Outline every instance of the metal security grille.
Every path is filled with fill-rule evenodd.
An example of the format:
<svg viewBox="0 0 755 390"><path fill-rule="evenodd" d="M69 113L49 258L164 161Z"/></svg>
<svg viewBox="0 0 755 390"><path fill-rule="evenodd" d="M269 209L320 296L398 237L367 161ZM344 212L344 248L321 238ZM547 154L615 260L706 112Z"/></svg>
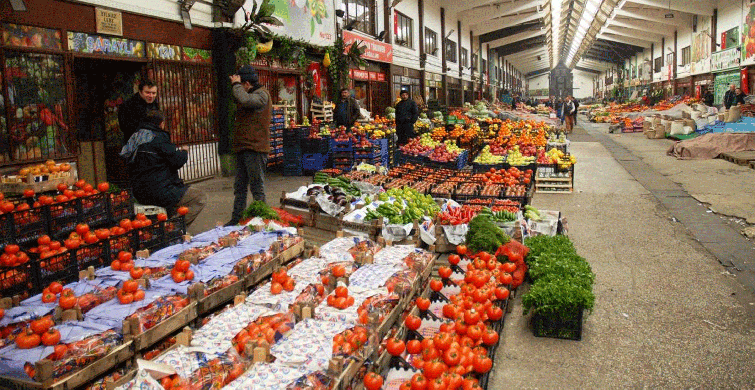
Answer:
<svg viewBox="0 0 755 390"><path fill-rule="evenodd" d="M162 61L154 61L154 78L158 86L158 100L162 109L166 115L166 124L176 145L189 145L189 161L179 172L179 176L186 181L196 181L217 175L220 168L218 153L218 135L215 114L215 86L211 66L203 64L192 64Z"/></svg>
<svg viewBox="0 0 755 390"><path fill-rule="evenodd" d="M65 61L62 55L44 54L6 50L1 60L2 75L5 81L4 95L0 97L0 130L3 134L0 138L0 163L27 162L49 159L74 157L78 147L73 129L69 127L65 70Z"/></svg>

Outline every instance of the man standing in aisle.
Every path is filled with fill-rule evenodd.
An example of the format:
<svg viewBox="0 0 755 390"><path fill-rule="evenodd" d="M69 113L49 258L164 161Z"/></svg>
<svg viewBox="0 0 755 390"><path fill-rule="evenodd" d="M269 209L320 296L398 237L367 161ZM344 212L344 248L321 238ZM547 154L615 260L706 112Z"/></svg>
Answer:
<svg viewBox="0 0 755 390"><path fill-rule="evenodd" d="M409 92L403 89L400 93L401 100L396 105L395 110L396 122L396 131L398 138L398 144L403 145L407 143L409 139L414 133L414 123L418 120L419 111L416 102L413 100L409 99Z"/></svg>
<svg viewBox="0 0 755 390"><path fill-rule="evenodd" d="M731 106L735 105L736 97L736 88L734 84L731 84L728 91L726 92L724 96L723 103L726 109L730 109Z"/></svg>
<svg viewBox="0 0 755 390"><path fill-rule="evenodd" d="M157 93L157 86L151 80L142 80L139 85L139 91L123 103L118 109L119 128L123 134L123 143L125 144L138 129L141 122L146 119L148 112L160 110L156 99Z"/></svg>
<svg viewBox="0 0 755 390"><path fill-rule="evenodd" d="M265 201L264 181L268 155L270 151L270 135L269 130L272 114L272 102L268 90L260 84L257 72L250 66L243 66L235 75L229 76L233 87L233 94L237 106L232 145L236 160L236 176L234 186L234 205L231 219L225 226L238 224L247 205L247 186L251 192L255 201Z"/></svg>
<svg viewBox="0 0 755 390"><path fill-rule="evenodd" d="M573 129L574 123L574 117L576 110L573 102L573 98L571 96L567 96L564 104L563 113L565 120L566 127L567 133L571 133Z"/></svg>
<svg viewBox="0 0 755 390"><path fill-rule="evenodd" d="M572 97L572 101L574 106L573 120L573 124L576 125L577 123L577 117L579 105L579 103L576 99Z"/></svg>
<svg viewBox="0 0 755 390"><path fill-rule="evenodd" d="M359 104L354 97L352 97L348 88L343 88L340 92L340 99L337 104L335 109L334 118L337 126L344 126L349 131L353 125L361 116Z"/></svg>

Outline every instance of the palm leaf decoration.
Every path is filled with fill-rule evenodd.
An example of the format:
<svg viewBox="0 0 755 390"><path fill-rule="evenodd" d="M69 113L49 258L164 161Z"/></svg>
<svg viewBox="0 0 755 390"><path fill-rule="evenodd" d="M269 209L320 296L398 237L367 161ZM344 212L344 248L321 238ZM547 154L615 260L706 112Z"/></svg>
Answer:
<svg viewBox="0 0 755 390"><path fill-rule="evenodd" d="M243 7L245 17L245 21L244 25L240 27L241 33L251 32L257 35L258 41L263 42L272 39L272 31L265 25L283 26L283 22L272 14L275 12L275 5L270 3L270 0L263 0L259 7L256 0L254 0L251 12L247 12Z"/></svg>

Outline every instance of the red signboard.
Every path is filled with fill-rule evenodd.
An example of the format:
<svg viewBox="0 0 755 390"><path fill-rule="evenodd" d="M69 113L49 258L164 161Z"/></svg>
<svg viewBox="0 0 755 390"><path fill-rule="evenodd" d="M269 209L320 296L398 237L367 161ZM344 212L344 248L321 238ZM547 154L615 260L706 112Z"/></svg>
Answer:
<svg viewBox="0 0 755 390"><path fill-rule="evenodd" d="M357 80L369 80L369 74L370 72L357 69L350 69L350 78Z"/></svg>
<svg viewBox="0 0 755 390"><path fill-rule="evenodd" d="M385 74L383 73L377 73L377 80L375 81L384 82L385 80Z"/></svg>
<svg viewBox="0 0 755 390"><path fill-rule="evenodd" d="M377 73L375 72L369 72L369 80L372 81L377 81Z"/></svg>
<svg viewBox="0 0 755 390"><path fill-rule="evenodd" d="M355 42L361 42L360 45L365 47L365 52L362 57L363 58L369 60L388 63L392 63L393 55L392 45L387 44L379 41L356 34L350 31L343 31L343 36L346 52L348 52L350 46Z"/></svg>

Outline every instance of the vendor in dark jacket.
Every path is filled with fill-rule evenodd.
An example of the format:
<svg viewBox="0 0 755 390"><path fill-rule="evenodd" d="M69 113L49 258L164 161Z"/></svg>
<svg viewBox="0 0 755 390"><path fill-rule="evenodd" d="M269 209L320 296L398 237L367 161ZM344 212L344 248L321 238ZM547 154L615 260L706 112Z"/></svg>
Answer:
<svg viewBox="0 0 755 390"><path fill-rule="evenodd" d="M337 126L344 126L349 130L361 116L360 108L358 103L355 98L351 96L349 91L347 88L343 88L340 92L340 99L336 105L334 115L334 119Z"/></svg>
<svg viewBox="0 0 755 390"><path fill-rule="evenodd" d="M406 90L402 90L400 94L401 100L397 103L395 107L396 129L396 133L398 137L398 144L403 145L407 143L410 137L414 136L414 123L418 120L419 112L416 102L413 100L409 99L409 92Z"/></svg>
<svg viewBox="0 0 755 390"><path fill-rule="evenodd" d="M139 91L125 101L122 105L118 107L118 117L120 130L123 134L123 142L126 143L130 138L139 128L140 123L145 119L148 112L151 111L159 110L157 99L157 87L151 80L142 80L139 85Z"/></svg>
<svg viewBox="0 0 755 390"><path fill-rule="evenodd" d="M178 175L178 170L188 161L188 150L183 148L179 149L171 142L169 133L165 129L165 116L159 111L149 111L140 125L139 130L130 137L120 154L128 163L132 188L134 196L139 203L146 205L153 205L165 208L169 215L174 215L179 207L185 206L190 210L185 217L187 226L191 224L204 207L206 195L200 190L186 185Z"/></svg>

